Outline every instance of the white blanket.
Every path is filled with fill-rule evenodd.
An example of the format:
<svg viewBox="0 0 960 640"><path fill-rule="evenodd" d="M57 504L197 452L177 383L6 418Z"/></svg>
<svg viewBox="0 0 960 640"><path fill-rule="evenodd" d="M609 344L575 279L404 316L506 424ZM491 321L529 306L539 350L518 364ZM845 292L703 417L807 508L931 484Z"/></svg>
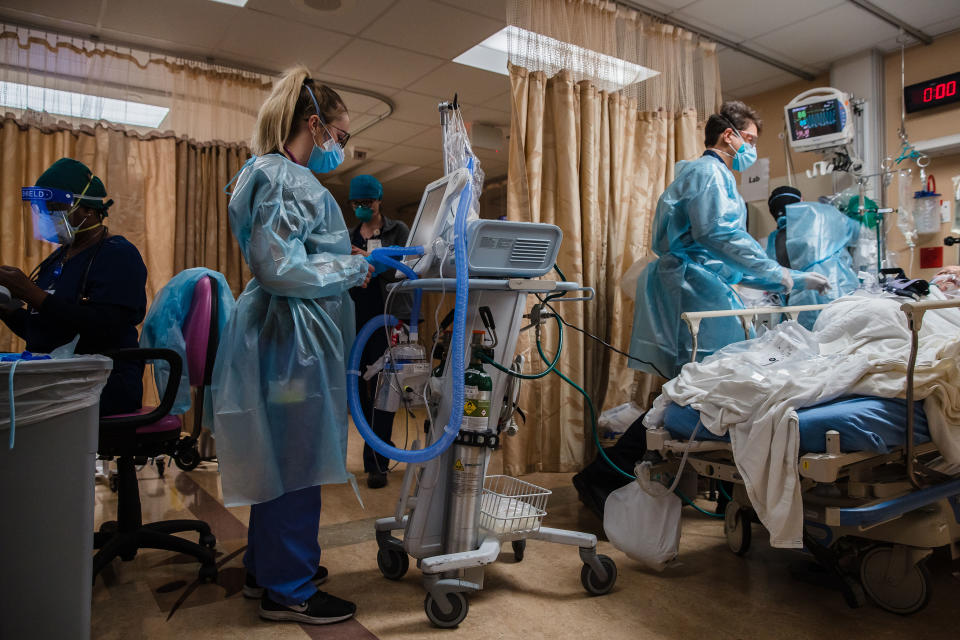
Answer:
<svg viewBox="0 0 960 640"><path fill-rule="evenodd" d="M799 434L796 410L852 394L886 397L905 397L907 364L910 350L910 333L900 306L905 299L856 294L837 300L821 313L812 333L793 321L784 323L759 338L729 346L700 363L686 364L678 377L668 382L644 422L649 429L662 426L664 410L670 402L698 409L703 425L717 436L729 433L736 464L757 515L770 532L773 547L802 548L803 521L800 482L798 471ZM960 462L960 309L926 312L921 333L915 381L915 399L924 399L931 437L949 463ZM943 298L935 289L931 297Z"/></svg>

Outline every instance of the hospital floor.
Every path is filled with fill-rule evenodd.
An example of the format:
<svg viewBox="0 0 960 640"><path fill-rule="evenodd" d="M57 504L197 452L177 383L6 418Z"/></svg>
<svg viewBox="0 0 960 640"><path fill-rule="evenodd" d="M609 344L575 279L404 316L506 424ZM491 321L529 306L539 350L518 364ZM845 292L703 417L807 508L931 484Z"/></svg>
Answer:
<svg viewBox="0 0 960 640"><path fill-rule="evenodd" d="M758 639L957 638L956 607L960 586L939 555L929 564L935 581L931 603L926 610L906 619L868 605L856 610L847 608L838 592L793 580L788 567L805 559L801 554L771 550L759 525L754 526L753 549L742 559L726 548L721 522L685 509L679 562L660 574L649 572L602 540L600 550L614 558L620 571L616 586L608 596L589 597L579 583L581 564L576 549L531 540L522 562L515 562L508 543L498 562L487 569L485 590L469 596L470 614L456 631L431 628L423 612L424 591L414 562L403 581L384 580L377 567L373 520L393 513L402 470L392 471L388 488L372 491L365 486L359 437L352 431L347 463L360 480L363 510L348 485L325 487L319 539L330 578L322 589L357 602L357 618L337 625L313 627L294 623L267 623L257 616L258 603L241 596L244 575L242 556L246 541L247 508L225 508L220 497L215 464L206 464L187 474L170 468L162 479L150 464L139 473L144 522L182 517L207 520L216 535L220 574L217 584L198 584L195 561L166 551L142 550L132 562L116 561L102 572L93 589L92 639L280 639L325 638L333 640L458 637L468 639L596 638L601 639ZM568 474L532 474L524 479L552 489L545 526L591 531L602 537L602 522L580 504ZM96 491L96 524L115 518L117 497L100 481Z"/></svg>

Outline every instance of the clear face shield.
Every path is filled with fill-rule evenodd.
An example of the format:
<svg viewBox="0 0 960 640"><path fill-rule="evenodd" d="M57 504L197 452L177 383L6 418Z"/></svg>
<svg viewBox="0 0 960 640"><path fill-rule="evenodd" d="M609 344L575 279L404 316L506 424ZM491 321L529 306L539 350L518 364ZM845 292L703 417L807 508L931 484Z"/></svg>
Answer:
<svg viewBox="0 0 960 640"><path fill-rule="evenodd" d="M77 233L99 226L99 223L87 227L73 226L70 221L70 215L86 200L90 202L103 202L103 198L87 196L53 188L41 187L22 187L22 200L32 219L34 235L37 239L50 243L68 245L72 243Z"/></svg>

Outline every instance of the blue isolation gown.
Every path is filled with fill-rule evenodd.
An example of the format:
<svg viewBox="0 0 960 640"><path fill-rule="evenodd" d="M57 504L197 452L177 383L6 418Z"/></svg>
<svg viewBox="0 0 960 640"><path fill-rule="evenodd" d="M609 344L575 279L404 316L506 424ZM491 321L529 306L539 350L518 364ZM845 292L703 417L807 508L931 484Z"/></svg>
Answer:
<svg viewBox="0 0 960 640"><path fill-rule="evenodd" d="M348 481L345 465L348 420L345 363L355 335L354 308L347 290L363 283L369 268L363 256L352 256L349 234L340 210L332 195L308 169L274 153L258 158L240 173L229 203L230 225L254 277L239 298L221 340L213 377L216 443L224 500L227 506L261 503L307 487Z"/></svg>
<svg viewBox="0 0 960 640"><path fill-rule="evenodd" d="M645 268L638 279L631 344L631 355L646 362L630 361L631 367L672 379L691 358L692 342L688 327L681 319L682 312L745 308L732 285L738 284L774 292L783 292L782 266L768 258L763 248L746 230L746 206L738 192L733 174L717 156L708 152L696 160L677 162L676 177L659 199L653 224L652 248L658 257ZM727 345L744 339L744 331L738 318L712 318L701 321L698 339L698 361Z"/></svg>
<svg viewBox="0 0 960 640"><path fill-rule="evenodd" d="M828 279L831 288L822 294L812 290L796 291L789 296L789 304L793 306L828 303L838 298L850 294L859 287L859 281L852 267L852 257L848 247L856 244L860 229L860 223L842 213L833 206L817 202L800 202L786 206L784 215L778 219L778 229L786 228L786 249L791 268L801 271L820 273ZM819 312L802 312L797 319L805 328L812 329ZM776 261L776 230L768 236L767 255Z"/></svg>

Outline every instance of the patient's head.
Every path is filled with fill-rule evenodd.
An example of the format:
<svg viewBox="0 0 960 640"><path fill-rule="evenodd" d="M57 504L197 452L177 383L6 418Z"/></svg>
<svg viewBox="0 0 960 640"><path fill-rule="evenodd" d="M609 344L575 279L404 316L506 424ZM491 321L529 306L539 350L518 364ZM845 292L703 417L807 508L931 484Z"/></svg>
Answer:
<svg viewBox="0 0 960 640"><path fill-rule="evenodd" d="M778 219L785 214L785 209L787 205L796 203L802 200L801 192L793 186L785 186L775 188L770 195L768 201L769 210L774 219Z"/></svg>

